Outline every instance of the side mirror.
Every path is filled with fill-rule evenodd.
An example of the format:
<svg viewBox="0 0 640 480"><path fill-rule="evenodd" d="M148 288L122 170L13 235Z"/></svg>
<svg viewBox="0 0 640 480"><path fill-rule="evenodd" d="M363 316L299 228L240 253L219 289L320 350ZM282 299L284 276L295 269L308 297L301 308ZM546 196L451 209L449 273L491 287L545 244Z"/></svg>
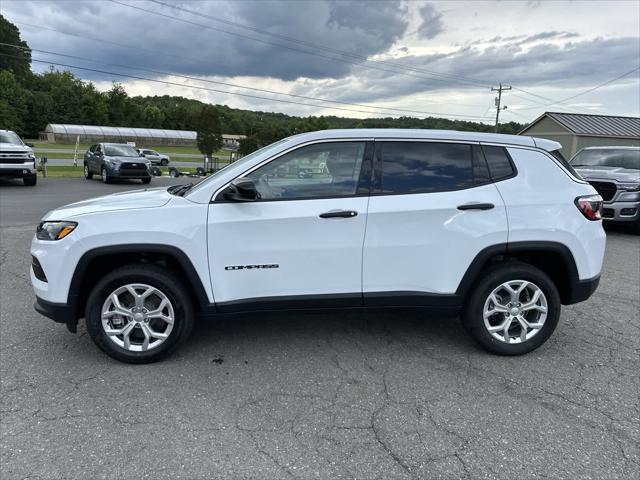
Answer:
<svg viewBox="0 0 640 480"><path fill-rule="evenodd" d="M251 202L260 199L260 195L256 188L253 180L241 179L231 183L228 188L223 191L222 196L225 200L236 202Z"/></svg>
<svg viewBox="0 0 640 480"><path fill-rule="evenodd" d="M34 143L28 142L24 144L27 145L25 146L32 148L34 148Z"/></svg>
<svg viewBox="0 0 640 480"><path fill-rule="evenodd" d="M141 157L145 157L145 156L143 153L139 153L140 158Z"/></svg>

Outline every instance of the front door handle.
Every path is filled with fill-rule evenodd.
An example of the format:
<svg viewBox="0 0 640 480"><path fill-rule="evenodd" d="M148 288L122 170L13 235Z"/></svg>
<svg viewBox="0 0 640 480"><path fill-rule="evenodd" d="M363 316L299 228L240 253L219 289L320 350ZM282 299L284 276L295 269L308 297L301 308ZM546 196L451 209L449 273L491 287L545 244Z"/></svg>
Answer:
<svg viewBox="0 0 640 480"><path fill-rule="evenodd" d="M352 218L356 216L357 216L358 212L354 211L348 211L341 210L337 211L331 211L320 214L319 217L324 219L329 218Z"/></svg>
<svg viewBox="0 0 640 480"><path fill-rule="evenodd" d="M461 205L456 208L459 210L488 210L492 209L496 206L495 205L491 203L471 203L469 204Z"/></svg>

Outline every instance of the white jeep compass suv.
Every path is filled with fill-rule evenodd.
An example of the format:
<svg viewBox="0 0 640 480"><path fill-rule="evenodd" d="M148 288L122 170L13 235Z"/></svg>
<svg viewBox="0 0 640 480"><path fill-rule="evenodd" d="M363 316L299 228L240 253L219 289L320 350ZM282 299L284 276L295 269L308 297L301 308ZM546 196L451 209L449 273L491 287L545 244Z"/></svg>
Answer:
<svg viewBox="0 0 640 480"><path fill-rule="evenodd" d="M531 351L547 341L558 323L561 306L586 300L598 285L606 242L601 220L602 198L562 159L557 142L528 137L450 131L366 129L321 131L293 136L266 147L221 170L199 184L121 193L76 203L48 212L33 238L31 278L37 298L36 310L75 331L79 318L85 318L89 335L102 350L118 360L137 363L154 361L169 354L190 334L195 316L212 316L232 312L283 309L417 307L438 315L461 315L465 328L487 351L511 356Z"/></svg>

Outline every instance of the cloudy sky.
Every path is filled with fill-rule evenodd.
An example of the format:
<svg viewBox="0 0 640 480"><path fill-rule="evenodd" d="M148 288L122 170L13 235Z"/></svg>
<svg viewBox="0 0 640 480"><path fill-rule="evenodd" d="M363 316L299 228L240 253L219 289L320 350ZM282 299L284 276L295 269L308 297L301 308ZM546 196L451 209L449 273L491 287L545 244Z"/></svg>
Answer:
<svg viewBox="0 0 640 480"><path fill-rule="evenodd" d="M241 108L305 115L331 114L355 117L390 115L441 116L490 122L495 115L493 87L501 82L514 87L502 96L508 108L501 114L504 121L528 122L546 110L638 116L640 105L640 1L385 1L304 0L270 1L118 0L50 1L0 0L0 13L16 24L33 50L33 59L95 70L70 69L80 77L94 81L100 89L109 89L113 80L121 82L130 95L178 95ZM47 63L33 62L34 71L47 69Z"/></svg>

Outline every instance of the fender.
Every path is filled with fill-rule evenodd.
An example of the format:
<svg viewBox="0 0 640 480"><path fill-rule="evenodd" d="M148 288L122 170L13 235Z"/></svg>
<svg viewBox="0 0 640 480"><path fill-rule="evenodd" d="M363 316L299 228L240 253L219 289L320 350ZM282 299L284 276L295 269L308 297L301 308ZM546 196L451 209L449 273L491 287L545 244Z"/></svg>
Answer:
<svg viewBox="0 0 640 480"><path fill-rule="evenodd" d="M574 257L569 249L566 245L557 242L543 241L524 241L520 242L503 243L490 246L480 251L473 260L462 279L455 293L465 296L471 291L475 282L483 268L486 266L490 259L496 256L522 253L527 252L551 252L560 256L562 259L569 275L567 280L568 288L563 303L569 304L581 301L576 290L582 282L580 281L577 268Z"/></svg>
<svg viewBox="0 0 640 480"><path fill-rule="evenodd" d="M184 272L190 285L190 291L193 292L200 307L204 311L212 308L213 304L210 303L205 289L191 261L185 253L180 249L174 246L158 244L119 244L119 245L100 247L85 252L78 262L75 269L71 282L68 295L68 304L74 307L74 310L80 314L80 310L77 304L80 297L82 282L85 277L88 268L91 262L101 257L117 254L134 254L139 253L162 254L166 255L175 259L178 263Z"/></svg>

